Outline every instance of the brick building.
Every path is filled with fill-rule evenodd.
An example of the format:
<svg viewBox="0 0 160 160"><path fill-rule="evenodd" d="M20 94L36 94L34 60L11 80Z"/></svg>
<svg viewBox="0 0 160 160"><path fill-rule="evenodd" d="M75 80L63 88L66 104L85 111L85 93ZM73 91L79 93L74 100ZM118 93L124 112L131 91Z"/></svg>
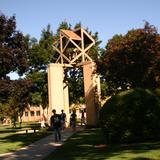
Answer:
<svg viewBox="0 0 160 160"><path fill-rule="evenodd" d="M37 121L41 121L42 115L43 113L47 120L48 111L47 108L45 109L42 108L42 106L28 106L28 109L27 107L23 113L23 115L21 119L22 119L22 122L31 122L35 121L33 122ZM20 120L20 117L19 118Z"/></svg>

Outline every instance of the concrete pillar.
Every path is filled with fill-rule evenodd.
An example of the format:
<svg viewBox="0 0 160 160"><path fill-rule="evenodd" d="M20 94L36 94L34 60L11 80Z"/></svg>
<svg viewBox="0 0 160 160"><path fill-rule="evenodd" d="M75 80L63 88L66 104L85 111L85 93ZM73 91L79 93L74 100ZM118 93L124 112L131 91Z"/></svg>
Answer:
<svg viewBox="0 0 160 160"><path fill-rule="evenodd" d="M98 122L99 105L96 97L96 85L94 76L95 76L93 72L94 72L94 63L92 62L86 62L88 63L84 63L83 68L84 84L85 99L86 107L86 111L87 125L90 126L96 126Z"/></svg>
<svg viewBox="0 0 160 160"><path fill-rule="evenodd" d="M69 98L68 85L65 81L63 84L63 92L64 96L63 94L64 102L64 111L66 114L66 119L67 123L66 126L69 126L70 117L69 110Z"/></svg>
<svg viewBox="0 0 160 160"><path fill-rule="evenodd" d="M68 90L68 86L63 82L64 78L64 73L63 66L60 64L55 64L53 63L48 65L48 94L49 100L48 115L49 121L52 114L52 110L55 109L57 114L60 114L62 109L64 110L67 116L67 120L69 116L69 103Z"/></svg>

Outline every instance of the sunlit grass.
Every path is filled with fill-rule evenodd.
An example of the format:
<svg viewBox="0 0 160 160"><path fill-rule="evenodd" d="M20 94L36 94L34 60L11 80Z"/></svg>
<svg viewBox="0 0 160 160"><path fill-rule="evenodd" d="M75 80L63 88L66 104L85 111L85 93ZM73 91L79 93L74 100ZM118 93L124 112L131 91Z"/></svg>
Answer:
<svg viewBox="0 0 160 160"><path fill-rule="evenodd" d="M52 133L53 132L46 131L45 129L38 131L40 132L32 133L26 133L25 130L24 126L22 127L24 128L20 129L25 131L22 133L15 132L20 130L18 129L14 129L8 126L9 127L0 127L0 154L10 152L30 144L48 135ZM24 125L27 126L29 125Z"/></svg>

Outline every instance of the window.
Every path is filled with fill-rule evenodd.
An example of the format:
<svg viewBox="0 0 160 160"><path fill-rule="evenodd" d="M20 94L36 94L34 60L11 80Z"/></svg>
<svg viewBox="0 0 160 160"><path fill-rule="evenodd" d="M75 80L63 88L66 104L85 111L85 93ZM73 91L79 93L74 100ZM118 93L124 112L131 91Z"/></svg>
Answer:
<svg viewBox="0 0 160 160"><path fill-rule="evenodd" d="M36 111L36 116L40 116L40 111Z"/></svg>
<svg viewBox="0 0 160 160"><path fill-rule="evenodd" d="M28 112L25 112L25 116L28 117Z"/></svg>
<svg viewBox="0 0 160 160"><path fill-rule="evenodd" d="M34 111L31 111L30 114L32 116L34 116Z"/></svg>

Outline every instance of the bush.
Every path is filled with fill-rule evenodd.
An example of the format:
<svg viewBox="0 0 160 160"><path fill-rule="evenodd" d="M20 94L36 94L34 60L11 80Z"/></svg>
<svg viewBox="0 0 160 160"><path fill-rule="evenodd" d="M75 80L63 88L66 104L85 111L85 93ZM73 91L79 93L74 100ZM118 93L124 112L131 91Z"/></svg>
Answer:
<svg viewBox="0 0 160 160"><path fill-rule="evenodd" d="M106 140L107 143L126 143L141 142L151 140L160 139L160 102L159 98L154 95L150 90L144 89L137 89L133 90L130 90L122 92L114 96L104 104L104 105L100 111L100 124L104 133Z"/></svg>

